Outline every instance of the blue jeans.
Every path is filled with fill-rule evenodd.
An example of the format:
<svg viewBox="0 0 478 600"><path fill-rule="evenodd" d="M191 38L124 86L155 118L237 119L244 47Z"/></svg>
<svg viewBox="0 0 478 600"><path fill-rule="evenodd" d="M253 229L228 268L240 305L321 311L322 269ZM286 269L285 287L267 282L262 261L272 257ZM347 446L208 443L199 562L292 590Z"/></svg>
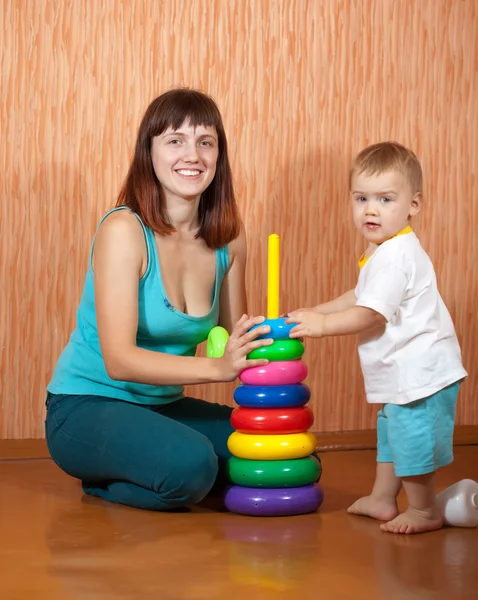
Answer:
<svg viewBox="0 0 478 600"><path fill-rule="evenodd" d="M206 496L216 482L224 478L224 467L230 454L227 448L227 440L233 429L230 423L231 408L191 398L184 398L167 405L145 406L99 396L59 395L47 394L46 439L52 459L66 473L81 480L84 492L112 502L150 510L164 510L196 504Z"/></svg>

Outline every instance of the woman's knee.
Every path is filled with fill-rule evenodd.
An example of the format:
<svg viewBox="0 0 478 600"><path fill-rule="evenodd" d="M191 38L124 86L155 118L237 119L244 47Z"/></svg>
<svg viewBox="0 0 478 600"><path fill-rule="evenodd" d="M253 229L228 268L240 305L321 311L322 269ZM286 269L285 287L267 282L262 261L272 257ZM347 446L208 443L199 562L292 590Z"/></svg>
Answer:
<svg viewBox="0 0 478 600"><path fill-rule="evenodd" d="M163 500L172 506L186 506L198 503L207 495L213 486L218 473L218 458L211 443L206 439L187 448L181 457L171 465L167 477L158 482L157 491Z"/></svg>

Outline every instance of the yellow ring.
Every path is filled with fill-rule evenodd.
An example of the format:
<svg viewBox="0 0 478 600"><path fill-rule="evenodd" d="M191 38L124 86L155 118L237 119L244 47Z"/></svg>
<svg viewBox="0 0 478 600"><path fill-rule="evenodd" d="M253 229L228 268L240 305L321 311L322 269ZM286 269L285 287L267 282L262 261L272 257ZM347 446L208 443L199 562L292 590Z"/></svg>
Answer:
<svg viewBox="0 0 478 600"><path fill-rule="evenodd" d="M316 438L313 433L307 432L292 434L274 435L256 434L244 434L237 432L233 432L230 436L227 443L229 451L235 456L240 458L252 460L276 460L302 458L310 455L314 452L317 443Z"/></svg>

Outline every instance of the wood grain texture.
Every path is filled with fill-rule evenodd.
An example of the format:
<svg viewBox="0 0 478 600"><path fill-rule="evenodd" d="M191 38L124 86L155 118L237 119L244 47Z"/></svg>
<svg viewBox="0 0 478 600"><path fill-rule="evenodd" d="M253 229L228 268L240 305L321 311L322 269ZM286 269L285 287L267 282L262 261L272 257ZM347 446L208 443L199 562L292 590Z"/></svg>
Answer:
<svg viewBox="0 0 478 600"><path fill-rule="evenodd" d="M328 300L356 284L356 260L364 245L353 229L347 195L347 175L351 157L366 144L392 138L411 146L422 160L425 178L425 203L415 229L436 267L440 288L455 322L469 376L461 392L456 423L478 425L477 383L478 329L475 306L478 289L478 199L476 195L478 120L478 10L476 0L292 0L283 3L272 0L165 0L160 2L108 0L0 0L0 124L1 197L0 212L0 438L42 438L45 387L57 358L73 328L92 236L100 216L113 204L128 165L139 121L150 99L174 85L199 87L216 97L226 125L237 192L249 242L248 286L250 310L257 314L266 312L267 235L273 231L281 235L281 311ZM308 342L306 351L316 431L338 431L373 428L375 409L366 405L354 338ZM214 401L231 404L234 384L194 387L189 392Z"/></svg>

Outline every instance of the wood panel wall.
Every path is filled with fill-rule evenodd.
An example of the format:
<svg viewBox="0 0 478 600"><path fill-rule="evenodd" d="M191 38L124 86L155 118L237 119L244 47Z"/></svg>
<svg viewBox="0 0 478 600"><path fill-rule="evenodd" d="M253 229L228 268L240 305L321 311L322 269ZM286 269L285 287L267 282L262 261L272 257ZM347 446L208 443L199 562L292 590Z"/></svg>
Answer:
<svg viewBox="0 0 478 600"><path fill-rule="evenodd" d="M150 100L173 85L201 87L216 98L225 120L240 207L248 232L250 258L247 273L250 308L255 314L266 311L266 236L273 231L281 235L281 310L326 301L356 284L356 260L364 245L353 229L347 195L347 176L350 159L363 145L391 138L411 146L422 160L425 177L425 203L416 230L435 264L442 294L454 318L469 378L463 388L458 410L458 424L478 424L477 384L478 320L476 316L478 239L478 168L477 1L469 0L167 0L152 2L146 0L0 0L0 127L1 194L0 217L0 438L42 438L45 388L55 362L72 329L84 277L91 238L99 218L113 203L128 165L139 121ZM354 338L307 342L306 359L318 430L331 431L373 428L375 409L366 405ZM231 404L233 385L210 385L191 392L214 401Z"/></svg>

